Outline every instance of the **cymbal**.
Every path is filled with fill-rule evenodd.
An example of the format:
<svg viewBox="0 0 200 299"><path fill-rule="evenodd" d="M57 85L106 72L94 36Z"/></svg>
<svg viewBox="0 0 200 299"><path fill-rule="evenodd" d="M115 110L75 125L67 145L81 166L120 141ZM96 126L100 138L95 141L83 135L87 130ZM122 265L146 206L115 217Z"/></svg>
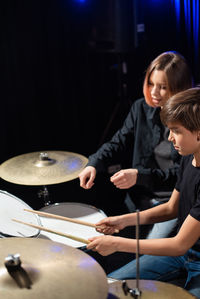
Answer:
<svg viewBox="0 0 200 299"><path fill-rule="evenodd" d="M48 240L32 238L6 238L4 239L0 239L0 282L1 298L8 299L28 299L44 298L53 299L57 298L62 299L78 299L83 298L102 299L106 299L108 294L108 285L106 275L102 268L92 257L80 250L69 246ZM5 258L10 254L16 255L16 253L20 253L21 266L31 282L30 288L25 287L21 287L16 283L16 279L11 276L4 264Z"/></svg>
<svg viewBox="0 0 200 299"><path fill-rule="evenodd" d="M82 169L87 165L88 159L82 155L71 152L57 151L45 151L43 152L34 152L21 155L12 158L2 163L0 167L0 177L9 182L22 185L47 185L60 183L72 180L77 178Z"/></svg>
<svg viewBox="0 0 200 299"><path fill-rule="evenodd" d="M140 294L139 298L144 299L170 299L174 298L189 299L195 298L195 297L185 290L180 287L167 283L157 281L149 280L140 280L139 283L139 289L141 292L141 296ZM109 292L108 299L118 299L118 298L122 299L133 298L130 294L125 295L122 286L122 281L116 281L109 283ZM126 280L127 286L132 289L136 289L136 280Z"/></svg>

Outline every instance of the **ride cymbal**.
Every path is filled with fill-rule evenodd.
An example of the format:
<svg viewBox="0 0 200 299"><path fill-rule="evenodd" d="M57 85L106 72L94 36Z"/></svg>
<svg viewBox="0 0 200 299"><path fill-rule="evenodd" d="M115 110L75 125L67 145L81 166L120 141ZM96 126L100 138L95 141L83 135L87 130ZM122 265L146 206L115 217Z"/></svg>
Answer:
<svg viewBox="0 0 200 299"><path fill-rule="evenodd" d="M2 163L0 167L0 177L9 182L22 185L47 185L60 183L72 180L78 177L81 170L87 165L88 159L82 155L71 152L57 151L46 151L42 152L37 152L29 153L17 156L10 159Z"/></svg>
<svg viewBox="0 0 200 299"><path fill-rule="evenodd" d="M57 298L62 299L78 299L82 298L101 299L106 299L108 294L108 285L106 275L104 271L98 263L91 257L82 251L69 246L48 240L32 238L6 238L0 240L0 282L1 298L8 299L28 299L44 298L53 299ZM21 265L18 270L8 268L4 265L4 261L9 254L16 255L17 253L20 255Z"/></svg>

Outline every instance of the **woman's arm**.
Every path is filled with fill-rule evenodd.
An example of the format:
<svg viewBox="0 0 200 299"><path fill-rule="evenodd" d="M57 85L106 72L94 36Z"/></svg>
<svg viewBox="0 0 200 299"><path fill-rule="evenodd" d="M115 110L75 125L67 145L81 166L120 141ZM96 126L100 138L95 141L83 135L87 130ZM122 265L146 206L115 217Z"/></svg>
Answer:
<svg viewBox="0 0 200 299"><path fill-rule="evenodd" d="M136 106L134 102L121 128L115 132L115 133L111 139L106 142L93 154L89 156L89 161L87 165L88 166L92 166L96 168L97 172L106 171L107 171L107 167L113 164L114 163L119 163L122 159L122 153L127 153L127 151L134 143L135 136L134 135L135 119L135 115L137 115L137 104Z"/></svg>

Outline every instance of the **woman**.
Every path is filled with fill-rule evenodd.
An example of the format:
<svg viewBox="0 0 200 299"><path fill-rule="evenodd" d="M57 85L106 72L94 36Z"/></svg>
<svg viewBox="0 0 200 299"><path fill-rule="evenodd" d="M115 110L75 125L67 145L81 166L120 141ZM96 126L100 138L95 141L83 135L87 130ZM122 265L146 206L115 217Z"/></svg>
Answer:
<svg viewBox="0 0 200 299"><path fill-rule="evenodd" d="M111 140L103 144L94 154L89 157L89 161L86 167L79 175L81 188L89 189L93 186L96 175L101 172L108 171L109 167L115 163L121 163L121 169L110 177L110 182L120 189L127 189L127 193L125 201L131 213L136 207L141 209L141 202L148 202L152 199L168 198L175 185L177 172L180 161L180 157L167 140L167 130L160 121L159 113L160 109L170 96L174 95L178 92L192 87L193 81L189 66L183 56L176 52L172 51L168 51L163 53L153 60L147 69L144 81L143 89L144 97L134 102L127 117L124 122L123 126L115 133Z"/></svg>

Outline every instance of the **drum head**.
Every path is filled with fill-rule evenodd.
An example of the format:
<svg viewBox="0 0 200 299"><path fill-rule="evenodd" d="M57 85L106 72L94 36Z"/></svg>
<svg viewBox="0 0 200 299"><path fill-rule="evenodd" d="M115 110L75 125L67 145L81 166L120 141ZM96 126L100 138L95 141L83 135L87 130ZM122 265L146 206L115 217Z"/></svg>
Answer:
<svg viewBox="0 0 200 299"><path fill-rule="evenodd" d="M10 194L5 191L0 191L0 207L1 205L0 212L0 235L3 237L34 237L38 235L40 230L12 221L12 219L16 219L19 220L33 224L38 225L40 224L40 220L38 216L27 212L23 210L26 209L32 209L31 207L24 202L18 198Z"/></svg>
<svg viewBox="0 0 200 299"><path fill-rule="evenodd" d="M53 214L67 217L92 223L96 223L107 216L100 210L92 206L86 204L70 202L62 202L64 203L59 203L47 206L41 209L42 211ZM84 238L82 239L87 239L91 237L103 235L96 231L94 227L91 227L70 222L62 220L44 217L40 217L41 222L44 227L52 229L79 237ZM81 242L77 241L61 236L50 233L48 232L42 231L39 237L51 239L51 240L75 247L82 247L86 245Z"/></svg>

